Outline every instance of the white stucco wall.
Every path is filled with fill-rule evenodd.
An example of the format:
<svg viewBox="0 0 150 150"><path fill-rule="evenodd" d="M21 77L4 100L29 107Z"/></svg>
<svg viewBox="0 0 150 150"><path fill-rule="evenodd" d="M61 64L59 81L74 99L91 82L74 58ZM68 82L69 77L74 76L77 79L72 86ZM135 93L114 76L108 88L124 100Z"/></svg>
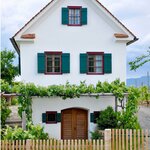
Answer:
<svg viewBox="0 0 150 150"><path fill-rule="evenodd" d="M111 107L115 108L115 98L109 96L101 97L98 99L94 98L96 97L81 96L80 98L70 99L68 99L64 100L58 97L49 97L51 98L43 97L44 98L37 97L33 97L32 102L32 106L33 114L32 112L33 123L35 124L39 124L43 126L44 126L44 130L50 135L48 136L59 139L61 138L61 123L53 124L48 124L42 123L42 113L44 113L47 111L56 111L60 114L61 110L69 108L80 108L88 110L88 137L89 139L91 135L90 132L95 130L96 128L96 124L90 122L90 113L93 113L93 111L98 111L106 109L109 106L113 106Z"/></svg>
<svg viewBox="0 0 150 150"><path fill-rule="evenodd" d="M96 84L99 80L103 82L106 81L110 82L120 77L121 81L126 81L126 46L125 42L116 42L114 39L114 33L124 33L124 31L120 28L116 26L113 22L109 20L107 16L103 13L93 4L88 0L64 0L57 3L44 15L36 22L26 31L24 33L36 33L36 39L32 42L19 42L20 46L21 62L21 77L22 81L29 82L33 82L36 84L45 86L55 84L64 84L68 81L73 84L78 84L82 81L86 80L86 84ZM61 51L64 53L70 53L70 74L56 75L46 75L37 73L37 53L45 51ZM112 53L112 74L95 75L79 74L79 53L93 52L97 52ZM61 24L61 8L69 6L81 6L88 9L88 24L83 26L76 27L64 25ZM19 38L20 34L19 36L15 38Z"/></svg>

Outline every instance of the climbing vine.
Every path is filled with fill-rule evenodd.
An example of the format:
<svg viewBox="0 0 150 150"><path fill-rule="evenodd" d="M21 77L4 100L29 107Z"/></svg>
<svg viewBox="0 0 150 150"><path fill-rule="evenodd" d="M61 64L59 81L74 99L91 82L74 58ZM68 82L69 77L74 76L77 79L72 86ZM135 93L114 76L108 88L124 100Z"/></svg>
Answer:
<svg viewBox="0 0 150 150"><path fill-rule="evenodd" d="M15 83L14 82L12 86L10 86L6 83L3 81L1 81L2 86L2 92L11 92L20 94L19 99L18 97L19 109L19 113L21 117L22 111L26 111L27 119L31 121L32 111L31 107L32 101L32 96L37 96L42 97L46 96L47 97L55 96L62 97L64 100L68 98L72 99L77 97L78 98L83 94L95 94L97 99L99 97L99 93L112 93L121 101L124 97L124 93L128 93L128 101L126 105L126 111L124 111L122 116L124 115L127 122L129 117L134 116L137 111L137 100L139 96L139 94L138 89L131 87L133 88L128 88L126 87L124 82L120 82L120 80L116 80L111 83L105 82L103 83L99 81L96 85L97 86L91 85L93 84L88 85L84 82L80 82L80 84L78 85L72 84L72 85L68 82L64 85L52 85L47 87L39 86L34 85L36 84L30 83L25 84L23 83Z"/></svg>

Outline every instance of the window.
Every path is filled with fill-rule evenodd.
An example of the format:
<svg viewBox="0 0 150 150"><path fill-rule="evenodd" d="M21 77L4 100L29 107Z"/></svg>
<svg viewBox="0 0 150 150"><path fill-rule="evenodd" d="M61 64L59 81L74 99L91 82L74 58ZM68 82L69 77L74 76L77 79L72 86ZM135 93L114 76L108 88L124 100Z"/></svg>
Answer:
<svg viewBox="0 0 150 150"><path fill-rule="evenodd" d="M88 61L87 59L88 63L88 69L87 67L88 71L88 74L103 74L104 73L103 69L104 71L103 58L103 53L97 53L99 52L93 53L89 53L91 52L87 53L88 55Z"/></svg>
<svg viewBox="0 0 150 150"><path fill-rule="evenodd" d="M98 118L99 118L101 112L99 111L94 111L94 123L96 123Z"/></svg>
<svg viewBox="0 0 150 150"><path fill-rule="evenodd" d="M101 111L95 111L92 113L90 113L90 121L94 123L96 123L98 118L99 118L99 117L101 113Z"/></svg>
<svg viewBox="0 0 150 150"><path fill-rule="evenodd" d="M46 112L46 123L57 123L57 112L55 111L50 111Z"/></svg>
<svg viewBox="0 0 150 150"><path fill-rule="evenodd" d="M38 73L42 73L48 75L56 75L54 74L58 75L58 74L60 75L68 73L70 73L70 53L66 53L50 51L51 52L47 51L43 53L37 53L37 71Z"/></svg>
<svg viewBox="0 0 150 150"><path fill-rule="evenodd" d="M61 16L62 20L62 24L64 25L73 26L78 26L87 25L88 18L87 15L87 8L83 8L80 6L70 6L66 7L63 7L62 10L62 18Z"/></svg>
<svg viewBox="0 0 150 150"><path fill-rule="evenodd" d="M46 59L46 73L49 74L61 74L61 57L62 53L60 52L48 52L44 53L47 55L45 55Z"/></svg>
<svg viewBox="0 0 150 150"><path fill-rule="evenodd" d="M81 7L80 6L78 7L68 7L69 9L69 25L75 25L73 26L81 25Z"/></svg>

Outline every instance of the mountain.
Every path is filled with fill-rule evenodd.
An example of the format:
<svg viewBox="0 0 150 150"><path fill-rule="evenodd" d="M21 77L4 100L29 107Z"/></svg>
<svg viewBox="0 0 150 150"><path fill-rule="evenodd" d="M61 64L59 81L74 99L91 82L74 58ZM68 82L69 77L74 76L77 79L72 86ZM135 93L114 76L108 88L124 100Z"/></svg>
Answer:
<svg viewBox="0 0 150 150"><path fill-rule="evenodd" d="M143 76L139 78L131 78L127 79L127 83L126 81L127 86L133 86L137 87L145 85L148 86L148 84L150 88L150 75L149 77L147 76Z"/></svg>

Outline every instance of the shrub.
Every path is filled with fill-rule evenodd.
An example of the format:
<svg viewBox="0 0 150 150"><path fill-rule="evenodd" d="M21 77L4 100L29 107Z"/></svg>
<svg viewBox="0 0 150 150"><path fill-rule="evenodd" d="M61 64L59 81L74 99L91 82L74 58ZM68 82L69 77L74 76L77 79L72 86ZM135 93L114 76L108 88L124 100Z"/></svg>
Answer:
<svg viewBox="0 0 150 150"><path fill-rule="evenodd" d="M2 128L5 124L6 119L9 117L9 116L11 112L11 111L8 106L8 103L7 103L5 98L3 96L1 99L1 104L0 105L1 105L0 109L1 113L1 122Z"/></svg>
<svg viewBox="0 0 150 150"><path fill-rule="evenodd" d="M99 118L97 118L98 129L99 128L101 130L103 130L107 128L111 129L112 128L116 128L118 123L117 118L117 113L115 112L114 111L112 107L108 106L107 109L106 109L102 111L101 112Z"/></svg>
<svg viewBox="0 0 150 150"><path fill-rule="evenodd" d="M93 132L91 132L91 138L94 139L103 139L103 137L102 133L97 130Z"/></svg>
<svg viewBox="0 0 150 150"><path fill-rule="evenodd" d="M11 105L17 105L18 103L18 102L17 98L12 98L11 103Z"/></svg>
<svg viewBox="0 0 150 150"><path fill-rule="evenodd" d="M30 123L28 126L28 130L27 131L22 129L22 128L17 127L17 126L14 128L12 128L8 126L4 129L2 129L2 139L5 140L18 140L33 139L48 139L49 137L48 138L48 133L44 133L44 128L39 125L34 126L34 125Z"/></svg>

